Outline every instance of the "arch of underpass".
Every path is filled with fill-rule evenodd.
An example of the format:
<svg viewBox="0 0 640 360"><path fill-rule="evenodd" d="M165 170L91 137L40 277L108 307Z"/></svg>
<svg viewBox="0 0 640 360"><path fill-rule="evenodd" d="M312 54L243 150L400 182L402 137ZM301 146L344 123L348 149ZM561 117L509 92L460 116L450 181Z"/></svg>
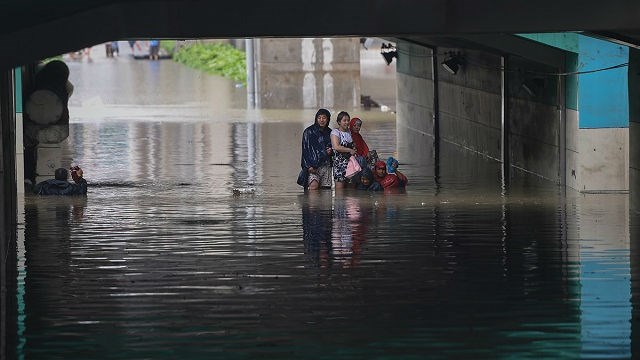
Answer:
<svg viewBox="0 0 640 360"><path fill-rule="evenodd" d="M156 1L116 1L112 0L51 2L43 0L27 1L11 0L3 3L3 10L0 16L0 41L4 53L0 57L0 68L4 70L40 59L114 39L135 38L218 38L324 36L355 36L462 35L470 34L587 31L634 46L640 45L640 33L637 20L640 4L631 0L610 1L605 5L598 1L562 1L543 0L533 3L526 1L494 1L490 2L437 0L396 2L389 0L378 1L373 4L367 0L352 1L330 0L314 5L292 0L269 2L244 0L223 3L201 0L187 2L174 0Z"/></svg>

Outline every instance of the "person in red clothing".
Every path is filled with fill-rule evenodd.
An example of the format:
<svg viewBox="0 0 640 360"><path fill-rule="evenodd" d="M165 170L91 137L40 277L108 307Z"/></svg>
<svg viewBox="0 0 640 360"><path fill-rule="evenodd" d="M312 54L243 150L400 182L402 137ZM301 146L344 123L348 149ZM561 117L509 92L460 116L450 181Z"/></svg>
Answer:
<svg viewBox="0 0 640 360"><path fill-rule="evenodd" d="M360 133L362 123L361 119L355 117L350 120L349 127L354 144L356 148L356 154L365 157L368 155L369 149L366 143Z"/></svg>
<svg viewBox="0 0 640 360"><path fill-rule="evenodd" d="M387 175L386 168L386 164L382 161L378 160L374 165L374 169L373 176L374 181L379 182Z"/></svg>
<svg viewBox="0 0 640 360"><path fill-rule="evenodd" d="M349 128L356 151L356 155L363 157L370 169L373 169L375 163L378 159L377 154L375 150L370 151L367 144L360 133L362 122L360 118L355 117L350 120Z"/></svg>
<svg viewBox="0 0 640 360"><path fill-rule="evenodd" d="M380 160L375 163L374 168L374 180L380 184L383 189L397 188L400 187L400 181L398 177L394 174L387 174L387 168L386 163Z"/></svg>

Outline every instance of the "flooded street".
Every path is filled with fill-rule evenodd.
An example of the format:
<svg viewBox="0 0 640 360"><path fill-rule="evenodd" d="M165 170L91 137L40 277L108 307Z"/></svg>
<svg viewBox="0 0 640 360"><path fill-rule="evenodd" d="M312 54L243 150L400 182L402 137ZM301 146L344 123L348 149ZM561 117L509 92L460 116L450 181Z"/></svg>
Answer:
<svg viewBox="0 0 640 360"><path fill-rule="evenodd" d="M629 209L629 194L579 194L525 173L517 174L510 189L503 190L499 164L443 143L438 169L399 162L410 183L405 194L385 194L354 191L305 193L295 182L300 166L301 131L313 122L314 110L246 110L245 88L226 79L199 73L171 61L132 60L124 54L114 60L94 56L94 62L69 62L75 90L70 100L71 132L63 148L65 160L83 167L89 186L87 198L24 197L24 235L19 238L18 353L20 359L252 359L593 358L630 358L640 332L632 304L633 273L638 274L637 253L632 256L630 244L637 241L638 212ZM393 112L346 110L363 119L363 137L384 158L398 150ZM378 89L368 92L385 103L394 98Z"/></svg>

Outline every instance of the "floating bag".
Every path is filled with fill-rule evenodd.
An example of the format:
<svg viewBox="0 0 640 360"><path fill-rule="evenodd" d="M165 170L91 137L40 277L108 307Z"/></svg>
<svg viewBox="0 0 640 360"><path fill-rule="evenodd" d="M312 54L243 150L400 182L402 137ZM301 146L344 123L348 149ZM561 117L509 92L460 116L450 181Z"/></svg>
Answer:
<svg viewBox="0 0 640 360"><path fill-rule="evenodd" d="M348 161L345 176L346 177L350 179L351 178L362 170L362 169L356 157L357 156L351 156Z"/></svg>

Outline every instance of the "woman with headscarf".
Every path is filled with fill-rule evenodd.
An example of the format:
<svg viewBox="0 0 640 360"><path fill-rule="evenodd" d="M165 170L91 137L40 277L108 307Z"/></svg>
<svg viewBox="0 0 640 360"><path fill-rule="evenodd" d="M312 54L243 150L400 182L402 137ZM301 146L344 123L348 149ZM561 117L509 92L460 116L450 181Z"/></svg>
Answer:
<svg viewBox="0 0 640 360"><path fill-rule="evenodd" d="M381 187L386 190L391 189L398 188L402 187L401 182L398 176L394 173L387 173L387 165L384 161L380 160L375 163L374 178L375 181L380 184Z"/></svg>
<svg viewBox="0 0 640 360"><path fill-rule="evenodd" d="M330 139L331 130L328 126L330 119L330 112L325 109L319 109L316 114L314 120L314 124L306 128L303 133L302 140L301 171L298 183L306 189L331 188L332 182L332 168L331 157L333 153Z"/></svg>
<svg viewBox="0 0 640 360"><path fill-rule="evenodd" d="M363 157L366 161L367 166L371 169L373 169L375 163L378 159L377 155L375 150L370 151L367 144L360 133L361 128L362 124L362 119L355 117L350 120L349 127L350 132L355 146L357 155Z"/></svg>

